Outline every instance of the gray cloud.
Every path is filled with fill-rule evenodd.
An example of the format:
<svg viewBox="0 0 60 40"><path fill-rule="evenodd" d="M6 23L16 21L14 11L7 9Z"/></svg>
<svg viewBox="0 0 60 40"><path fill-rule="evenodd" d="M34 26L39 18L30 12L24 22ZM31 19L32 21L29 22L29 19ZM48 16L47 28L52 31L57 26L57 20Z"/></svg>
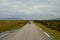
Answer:
<svg viewBox="0 0 60 40"><path fill-rule="evenodd" d="M2 18L6 17L4 18L9 17L17 17L27 19L46 19L53 18L60 17L60 0L0 0L0 18ZM27 18L27 16L28 16L28 17Z"/></svg>

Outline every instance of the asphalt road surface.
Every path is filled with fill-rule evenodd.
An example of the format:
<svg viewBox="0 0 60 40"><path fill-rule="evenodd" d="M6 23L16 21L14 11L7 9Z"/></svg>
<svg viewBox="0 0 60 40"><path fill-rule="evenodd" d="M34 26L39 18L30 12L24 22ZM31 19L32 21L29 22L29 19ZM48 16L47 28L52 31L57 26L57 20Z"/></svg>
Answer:
<svg viewBox="0 0 60 40"><path fill-rule="evenodd" d="M0 40L54 40L50 35L45 32L40 28L32 22L25 25L25 26L17 30L9 35L4 37L1 39Z"/></svg>

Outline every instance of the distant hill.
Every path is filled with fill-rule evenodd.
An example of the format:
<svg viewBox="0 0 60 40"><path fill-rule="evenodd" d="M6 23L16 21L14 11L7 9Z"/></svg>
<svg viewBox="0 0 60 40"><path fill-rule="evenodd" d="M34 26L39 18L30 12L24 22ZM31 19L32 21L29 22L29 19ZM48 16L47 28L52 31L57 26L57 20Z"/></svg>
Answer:
<svg viewBox="0 0 60 40"><path fill-rule="evenodd" d="M60 18L56 18L55 20L60 20Z"/></svg>
<svg viewBox="0 0 60 40"><path fill-rule="evenodd" d="M0 20L23 20L21 18L13 17L9 18L0 18Z"/></svg>
<svg viewBox="0 0 60 40"><path fill-rule="evenodd" d="M60 20L60 18L53 18L55 19L50 19L53 20Z"/></svg>

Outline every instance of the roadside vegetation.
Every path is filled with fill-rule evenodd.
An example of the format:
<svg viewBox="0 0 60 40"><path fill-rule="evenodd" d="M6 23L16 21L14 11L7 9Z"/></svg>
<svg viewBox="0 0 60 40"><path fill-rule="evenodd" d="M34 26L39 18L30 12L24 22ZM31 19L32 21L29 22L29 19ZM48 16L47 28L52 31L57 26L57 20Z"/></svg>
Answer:
<svg viewBox="0 0 60 40"><path fill-rule="evenodd" d="M26 20L0 20L0 33L3 32L13 30L17 29L25 25L28 21Z"/></svg>
<svg viewBox="0 0 60 40"><path fill-rule="evenodd" d="M46 31L51 35L53 35L56 40L60 40L60 21L58 20L40 20L36 21L37 20L33 21L40 27L44 30Z"/></svg>

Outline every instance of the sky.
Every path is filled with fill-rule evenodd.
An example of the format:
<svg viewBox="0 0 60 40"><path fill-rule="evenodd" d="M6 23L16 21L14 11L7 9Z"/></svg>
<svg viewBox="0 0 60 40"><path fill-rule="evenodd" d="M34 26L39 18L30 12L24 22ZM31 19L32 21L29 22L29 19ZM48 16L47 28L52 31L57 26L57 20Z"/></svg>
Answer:
<svg viewBox="0 0 60 40"><path fill-rule="evenodd" d="M38 20L43 19L48 19L59 18L60 16L60 0L0 0L0 18L9 18L13 17L25 19L37 19L35 20L40 19Z"/></svg>

